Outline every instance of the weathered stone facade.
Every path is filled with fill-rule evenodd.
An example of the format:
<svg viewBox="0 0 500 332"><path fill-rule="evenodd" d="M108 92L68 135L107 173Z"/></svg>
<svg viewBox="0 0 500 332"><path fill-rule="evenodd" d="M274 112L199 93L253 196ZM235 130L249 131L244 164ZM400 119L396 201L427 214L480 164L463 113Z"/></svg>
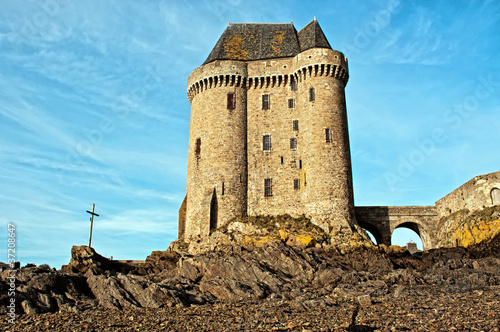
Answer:
<svg viewBox="0 0 500 332"><path fill-rule="evenodd" d="M332 50L315 19L297 34L292 24L230 24L205 63L193 71L188 80L188 97L191 103L191 118L188 163L187 196L184 217L180 225L179 235L183 235L186 241L208 237L211 229L225 225L233 217L244 215L272 215L289 214L293 216L306 215L326 231L352 227L355 223L350 156L344 88L348 79L347 60L342 53ZM264 39L266 49L259 45Z"/></svg>
<svg viewBox="0 0 500 332"><path fill-rule="evenodd" d="M436 206L439 216L446 216L462 209L477 210L494 205L500 205L500 171L492 173L481 175L475 177L436 202Z"/></svg>
<svg viewBox="0 0 500 332"><path fill-rule="evenodd" d="M242 216L270 216L289 215L295 218L304 215L332 237L348 233L360 226L371 232L379 243L390 245L392 232L399 227L412 228L420 237L425 249L433 248L438 244L437 233L438 221L444 216L461 209L473 210L500 203L500 172L478 176L436 202L435 206L367 207L354 207L352 178L345 95L344 90L349 77L347 60L343 54L332 49L317 22L313 20L298 33L292 24L229 24L204 64L193 71L188 80L188 97L191 104L191 117L188 160L187 193L179 212L179 238L201 250L213 247L210 235L214 229L228 225L231 219Z"/></svg>

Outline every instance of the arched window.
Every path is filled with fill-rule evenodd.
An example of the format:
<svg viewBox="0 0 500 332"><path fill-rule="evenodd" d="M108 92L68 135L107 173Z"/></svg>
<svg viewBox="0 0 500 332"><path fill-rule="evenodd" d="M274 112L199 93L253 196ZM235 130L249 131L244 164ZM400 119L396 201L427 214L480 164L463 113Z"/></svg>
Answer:
<svg viewBox="0 0 500 332"><path fill-rule="evenodd" d="M492 205L500 205L500 189L498 188L493 188L491 191L491 195Z"/></svg>

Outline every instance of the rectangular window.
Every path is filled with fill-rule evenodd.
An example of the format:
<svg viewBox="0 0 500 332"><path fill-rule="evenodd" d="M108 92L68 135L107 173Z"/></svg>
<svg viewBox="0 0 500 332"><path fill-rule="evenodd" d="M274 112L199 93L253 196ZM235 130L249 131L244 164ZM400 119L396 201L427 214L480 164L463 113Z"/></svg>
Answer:
<svg viewBox="0 0 500 332"><path fill-rule="evenodd" d="M294 179L294 188L295 190L299 190L300 188L300 179Z"/></svg>
<svg viewBox="0 0 500 332"><path fill-rule="evenodd" d="M267 134L263 136L263 151L270 151L271 149L271 135Z"/></svg>
<svg viewBox="0 0 500 332"><path fill-rule="evenodd" d="M224 195L225 193L225 187L224 182L222 182L221 195Z"/></svg>
<svg viewBox="0 0 500 332"><path fill-rule="evenodd" d="M314 87L311 87L309 90L309 101L315 101L315 91Z"/></svg>
<svg viewBox="0 0 500 332"><path fill-rule="evenodd" d="M264 195L266 197L271 197L272 195L272 180L271 178L267 178L266 180L265 178L264 188L265 186Z"/></svg>
<svg viewBox="0 0 500 332"><path fill-rule="evenodd" d="M270 109L270 95L268 94L263 94L262 97L262 109L265 110Z"/></svg>
<svg viewBox="0 0 500 332"><path fill-rule="evenodd" d="M295 99L293 98L289 98L288 101L288 108L290 109L294 109L295 107Z"/></svg>
<svg viewBox="0 0 500 332"><path fill-rule="evenodd" d="M332 142L332 134L331 129L327 128L325 130L325 141L328 142Z"/></svg>
<svg viewBox="0 0 500 332"><path fill-rule="evenodd" d="M299 121L297 120L293 120L293 129L294 131L298 131L299 129Z"/></svg>
<svg viewBox="0 0 500 332"><path fill-rule="evenodd" d="M235 109L236 107L236 98L235 93L228 93L227 96L227 109Z"/></svg>
<svg viewBox="0 0 500 332"><path fill-rule="evenodd" d="M201 138L197 138L196 140L195 147L195 153L197 156L200 155L201 151Z"/></svg>
<svg viewBox="0 0 500 332"><path fill-rule="evenodd" d="M297 148L297 139L295 138L290 138L290 149L292 150L296 150Z"/></svg>
<svg viewBox="0 0 500 332"><path fill-rule="evenodd" d="M291 81L291 90L293 91L297 91L297 83L295 79L296 78L292 76Z"/></svg>

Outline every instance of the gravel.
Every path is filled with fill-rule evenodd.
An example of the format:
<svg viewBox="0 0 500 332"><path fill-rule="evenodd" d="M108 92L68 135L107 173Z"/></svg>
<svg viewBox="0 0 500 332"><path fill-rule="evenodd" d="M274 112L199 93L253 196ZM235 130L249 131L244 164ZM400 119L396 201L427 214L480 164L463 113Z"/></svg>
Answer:
<svg viewBox="0 0 500 332"><path fill-rule="evenodd" d="M309 293L310 300L300 301L296 299L278 300L273 296L260 301L218 302L198 306L149 309L142 308L118 310L99 308L78 313L64 312L17 316L15 326L3 320L1 324L2 331L205 331L390 331L500 331L500 286L489 286L479 289L460 292L442 289L438 286L400 286L406 288L406 292L412 296L394 296L397 292L378 297L371 297L371 304L360 305L356 299L347 300L331 294L323 296Z"/></svg>

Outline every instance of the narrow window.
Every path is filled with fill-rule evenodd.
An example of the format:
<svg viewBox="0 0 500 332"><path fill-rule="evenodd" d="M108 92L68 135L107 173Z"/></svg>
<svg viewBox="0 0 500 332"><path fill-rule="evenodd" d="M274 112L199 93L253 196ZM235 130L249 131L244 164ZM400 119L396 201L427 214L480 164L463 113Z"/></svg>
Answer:
<svg viewBox="0 0 500 332"><path fill-rule="evenodd" d="M266 178L265 180L264 186L265 192L264 191L265 197L271 197L272 195L272 179L270 178Z"/></svg>
<svg viewBox="0 0 500 332"><path fill-rule="evenodd" d="M328 142L332 142L332 131L328 128L326 128L325 131L325 141Z"/></svg>
<svg viewBox="0 0 500 332"><path fill-rule="evenodd" d="M295 190L299 190L300 188L300 179L294 179L294 188Z"/></svg>
<svg viewBox="0 0 500 332"><path fill-rule="evenodd" d="M293 120L293 129L294 131L298 131L299 129L299 121L297 120Z"/></svg>
<svg viewBox="0 0 500 332"><path fill-rule="evenodd" d="M263 151L270 151L271 149L271 135L267 134L265 135L263 135Z"/></svg>
<svg viewBox="0 0 500 332"><path fill-rule="evenodd" d="M200 155L201 151L201 138L197 138L196 140L195 147L195 153L198 157Z"/></svg>
<svg viewBox="0 0 500 332"><path fill-rule="evenodd" d="M236 98L235 93L228 93L227 96L227 108L230 109L235 109L236 107Z"/></svg>
<svg viewBox="0 0 500 332"><path fill-rule="evenodd" d="M490 193L492 202L492 205L499 205L500 203L500 189L498 188L493 188Z"/></svg>
<svg viewBox="0 0 500 332"><path fill-rule="evenodd" d="M281 164L285 163L284 162L284 159L282 155L281 157Z"/></svg>
<svg viewBox="0 0 500 332"><path fill-rule="evenodd" d="M299 169L302 169L302 161L300 158L299 163Z"/></svg>
<svg viewBox="0 0 500 332"><path fill-rule="evenodd" d="M294 76L292 76L291 81L291 90L293 91L297 91L297 83Z"/></svg>
<svg viewBox="0 0 500 332"><path fill-rule="evenodd" d="M315 101L315 91L314 87L311 87L309 90L309 101Z"/></svg>
<svg viewBox="0 0 500 332"><path fill-rule="evenodd" d="M293 98L289 98L288 101L288 108L290 109L294 109L295 107L295 99Z"/></svg>
<svg viewBox="0 0 500 332"><path fill-rule="evenodd" d="M290 138L290 149L292 150L296 150L297 148L297 139L295 138Z"/></svg>
<svg viewBox="0 0 500 332"><path fill-rule="evenodd" d="M270 95L268 94L263 94L262 97L262 109L265 110L270 109Z"/></svg>
<svg viewBox="0 0 500 332"><path fill-rule="evenodd" d="M225 189L224 182L222 182L222 186L221 195L224 195L225 193Z"/></svg>

